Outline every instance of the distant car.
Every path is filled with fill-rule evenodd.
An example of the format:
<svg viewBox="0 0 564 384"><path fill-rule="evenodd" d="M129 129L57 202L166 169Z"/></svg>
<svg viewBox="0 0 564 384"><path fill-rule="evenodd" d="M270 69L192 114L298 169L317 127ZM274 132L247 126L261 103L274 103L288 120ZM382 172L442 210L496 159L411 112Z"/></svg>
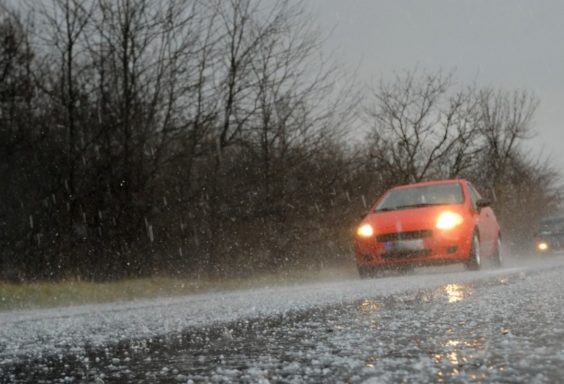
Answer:
<svg viewBox="0 0 564 384"><path fill-rule="evenodd" d="M490 259L495 265L502 265L500 228L489 200L482 198L470 182L462 179L453 179L424 182L394 187L383 194L376 202L357 228L355 240L355 255L360 277L371 277L381 270L391 268L410 269L416 266L451 263L464 263L467 269L474 270L480 269L485 258Z"/></svg>
<svg viewBox="0 0 564 384"><path fill-rule="evenodd" d="M552 217L548 218L545 218L540 221L539 230L535 237L535 246L537 253L543 254L550 253L557 251L564 250L564 217Z"/></svg>

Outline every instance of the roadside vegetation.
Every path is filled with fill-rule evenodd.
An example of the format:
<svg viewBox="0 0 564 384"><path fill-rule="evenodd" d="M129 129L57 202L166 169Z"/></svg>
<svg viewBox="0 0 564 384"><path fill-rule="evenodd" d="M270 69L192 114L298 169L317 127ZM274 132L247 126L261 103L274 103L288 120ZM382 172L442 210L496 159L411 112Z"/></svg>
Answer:
<svg viewBox="0 0 564 384"><path fill-rule="evenodd" d="M285 286L296 284L329 281L344 278L352 278L358 275L353 262L336 267L331 267L315 270L284 271L276 273L255 274L251 277L231 278L219 278L211 279L204 276L187 278L161 277L157 276L143 278L119 280L110 282L97 282L77 280L65 280L15 283L11 282L0 282L0 311L13 310L25 310L105 303L124 302L148 299L239 290Z"/></svg>
<svg viewBox="0 0 564 384"><path fill-rule="evenodd" d="M466 177L475 183L484 195L494 200L506 243L520 249L528 243L538 219L560 205L558 172L543 158L532 157L523 146L535 133L534 116L539 100L527 90L510 90L458 83L455 73L429 72L419 68L403 71L368 88L321 50L323 39L304 6L297 1L217 0L54 0L17 4L0 1L0 177L3 181L0 203L0 281L33 282L29 287L5 282L8 301L21 296L46 306L64 296L50 281L70 281L69 287L100 301L120 290L123 297L136 296L137 282L91 286L87 283L138 279L144 297L163 290L172 294L193 288L191 281L237 281L251 276L300 270L315 271L350 262L353 227L378 194L395 184L444 177ZM153 276L170 276L163 279L153 291Z"/></svg>

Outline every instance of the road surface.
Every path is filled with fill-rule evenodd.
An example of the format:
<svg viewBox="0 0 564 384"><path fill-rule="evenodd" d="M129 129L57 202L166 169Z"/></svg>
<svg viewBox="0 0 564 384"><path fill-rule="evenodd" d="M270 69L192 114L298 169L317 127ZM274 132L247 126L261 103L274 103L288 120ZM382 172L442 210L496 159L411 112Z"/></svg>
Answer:
<svg viewBox="0 0 564 384"><path fill-rule="evenodd" d="M421 269L407 276L389 276L372 280L358 279L165 299L57 309L0 313L0 383L79 382L106 383L202 383L206 382L299 383L497 382L548 383L564 381L564 256L553 256L541 259L537 257L508 262L504 268L469 272L456 268Z"/></svg>

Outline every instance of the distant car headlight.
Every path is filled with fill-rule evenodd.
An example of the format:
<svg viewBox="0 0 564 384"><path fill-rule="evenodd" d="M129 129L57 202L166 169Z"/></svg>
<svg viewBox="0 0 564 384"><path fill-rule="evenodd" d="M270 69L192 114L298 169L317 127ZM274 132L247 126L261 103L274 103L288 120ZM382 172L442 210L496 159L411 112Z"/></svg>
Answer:
<svg viewBox="0 0 564 384"><path fill-rule="evenodd" d="M548 244L545 242L539 242L537 245L538 250L543 251L549 250L548 249Z"/></svg>
<svg viewBox="0 0 564 384"><path fill-rule="evenodd" d="M460 214L452 212L444 212L439 215L437 220L436 227L438 229L446 230L451 229L459 225L463 222L463 218Z"/></svg>
<svg viewBox="0 0 564 384"><path fill-rule="evenodd" d="M356 234L361 237L371 237L374 233L374 231L371 225L369 224L364 224L357 228Z"/></svg>

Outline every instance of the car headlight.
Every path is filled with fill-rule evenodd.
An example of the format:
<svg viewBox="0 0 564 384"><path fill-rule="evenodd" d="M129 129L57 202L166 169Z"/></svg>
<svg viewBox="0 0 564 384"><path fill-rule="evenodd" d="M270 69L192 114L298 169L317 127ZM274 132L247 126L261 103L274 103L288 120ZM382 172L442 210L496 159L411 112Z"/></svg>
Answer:
<svg viewBox="0 0 564 384"><path fill-rule="evenodd" d="M358 236L363 237L371 237L374 233L374 231L371 225L369 224L364 224L359 227L358 227L356 232Z"/></svg>
<svg viewBox="0 0 564 384"><path fill-rule="evenodd" d="M540 251L544 251L548 250L548 244L545 242L539 242L537 246L537 247Z"/></svg>
<svg viewBox="0 0 564 384"><path fill-rule="evenodd" d="M446 230L451 229L459 225L463 222L463 218L460 214L452 212L444 212L439 215L437 220L436 227L437 229L441 229Z"/></svg>

